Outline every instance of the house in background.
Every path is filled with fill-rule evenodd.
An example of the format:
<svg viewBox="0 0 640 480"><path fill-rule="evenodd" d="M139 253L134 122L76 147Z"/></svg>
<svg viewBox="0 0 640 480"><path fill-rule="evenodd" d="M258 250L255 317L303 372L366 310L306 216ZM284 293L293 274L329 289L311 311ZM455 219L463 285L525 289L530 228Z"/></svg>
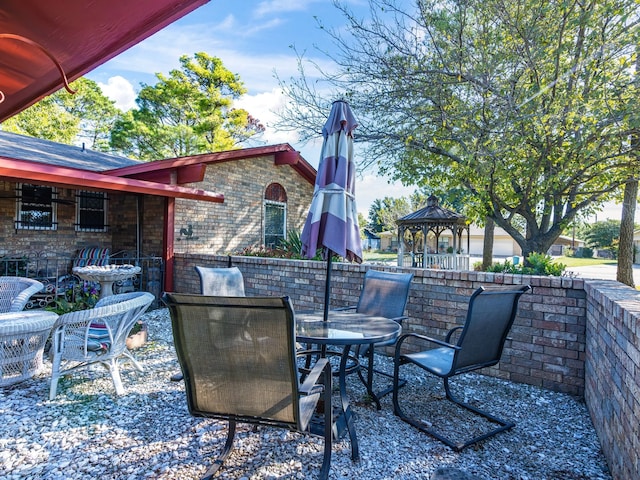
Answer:
<svg viewBox="0 0 640 480"><path fill-rule="evenodd" d="M362 248L366 250L381 250L381 237L377 234L368 229L364 228L362 233L364 238L362 240Z"/></svg>
<svg viewBox="0 0 640 480"><path fill-rule="evenodd" d="M289 144L283 144L199 155L183 158L144 162L0 131L0 257L71 257L81 248L93 246L128 252L130 257L160 257L166 269L164 290L172 290L172 263L174 251L185 252L227 253L255 245L270 245L285 237L288 231L302 229L313 191L316 171ZM54 278L57 272L43 271L42 276Z"/></svg>
<svg viewBox="0 0 640 480"><path fill-rule="evenodd" d="M493 256L497 258L506 258L514 256L521 256L522 252L521 248L505 230L496 226L494 233L494 239ZM469 255L476 257L481 257L482 255L484 240L484 228L473 224L469 225L470 249ZM548 253L551 255L563 255L566 248L571 248L574 244L576 249L585 246L585 241L567 236L560 236L552 246ZM386 231L378 234L381 239L380 251L397 252L397 232ZM440 240L444 245L448 246L452 244L452 237L450 233L445 232L441 235ZM634 233L634 242L640 250L640 229Z"/></svg>

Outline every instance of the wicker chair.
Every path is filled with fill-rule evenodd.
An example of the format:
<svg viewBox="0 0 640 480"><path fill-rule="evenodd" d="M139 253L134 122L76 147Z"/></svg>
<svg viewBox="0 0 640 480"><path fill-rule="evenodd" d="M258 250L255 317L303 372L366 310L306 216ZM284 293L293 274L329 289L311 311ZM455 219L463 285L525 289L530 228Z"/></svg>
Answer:
<svg viewBox="0 0 640 480"><path fill-rule="evenodd" d="M104 365L110 372L117 395L124 394L119 369L119 361L130 361L138 371L144 371L126 347L126 339L132 327L154 300L154 296L147 292L134 292L114 295L100 299L94 308L63 314L57 320L54 326L52 335L53 343L51 351L52 359L52 374L49 399L55 399L59 377L97 363ZM64 362L65 368L61 368Z"/></svg>
<svg viewBox="0 0 640 480"><path fill-rule="evenodd" d="M23 310L29 301L32 295L44 289L44 285L39 281L28 278L13 276L0 276L0 313L15 312Z"/></svg>
<svg viewBox="0 0 640 480"><path fill-rule="evenodd" d="M294 313L288 297L220 297L167 293L163 297L171 315L176 352L184 374L187 404L191 415L228 421L227 441L222 451L203 478L208 479L214 475L232 450L236 423L273 426L306 433L310 433L311 421L319 400L324 399L323 417L324 455L319 478L326 479L330 468L332 438L331 369L327 359L320 359L301 385L297 375Z"/></svg>
<svg viewBox="0 0 640 480"><path fill-rule="evenodd" d="M407 302L413 274L409 273L398 273L373 270L368 270L364 277L363 286L357 306L343 308L338 310L355 310L356 312L385 317L392 319L401 324L403 320L407 318L404 314ZM394 389L391 385L377 392L373 392L373 377L374 373L391 379L393 375L374 369L374 348L369 348L365 351L357 350L356 355L368 357L367 378L364 378L360 369L357 370L361 381L366 385L369 392L373 393L378 411L381 407L379 399L388 394ZM382 347L395 344L395 339L393 341L376 344L373 347ZM402 379L401 384L405 384Z"/></svg>
<svg viewBox="0 0 640 480"><path fill-rule="evenodd" d="M478 288L470 297L465 324L450 329L443 341L414 333L402 335L397 341L394 362L394 386L393 397L394 413L406 422L441 441L454 450L458 451L498 433L512 428L516 423L499 418L457 398L450 391L449 378L476 370L495 365L499 362L508 333L515 319L519 300L522 294L529 290L531 286ZM423 419L407 413L400 406L398 385L400 367L407 364L417 366L443 379L446 399L498 425L498 427L469 439L456 441L440 433ZM427 341L438 346L422 351L416 351L416 345L424 345ZM406 339L413 342L411 353L401 353Z"/></svg>

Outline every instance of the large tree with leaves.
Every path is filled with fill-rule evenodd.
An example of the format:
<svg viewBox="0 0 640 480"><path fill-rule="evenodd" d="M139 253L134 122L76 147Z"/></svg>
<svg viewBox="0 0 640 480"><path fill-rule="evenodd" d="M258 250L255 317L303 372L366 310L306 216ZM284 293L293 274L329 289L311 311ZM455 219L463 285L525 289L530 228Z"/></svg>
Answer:
<svg viewBox="0 0 640 480"><path fill-rule="evenodd" d="M117 121L112 133L112 147L128 155L147 160L177 157L201 153L231 149L239 143L264 130L263 126L245 110L233 108L233 101L246 92L240 77L226 69L220 59L201 52L191 57L185 55L180 58L181 68L172 70L168 76L161 73L156 73L157 83L153 85L143 84L136 101L139 108L127 112Z"/></svg>
<svg viewBox="0 0 640 480"><path fill-rule="evenodd" d="M280 82L291 101L282 115L281 128L303 128L313 137L329 102L339 95L347 99L361 119L356 140L366 142L368 160L376 163L381 171L412 185L463 186L471 193L478 216L492 219L518 242L525 256L532 252L546 252L560 234L580 212L585 215L611 197L623 182L635 173L637 166L630 154L629 137L640 112L638 97L629 90L634 74L634 48L640 38L635 0L597 0L554 2L535 0L417 0L413 6L392 0L370 0L370 17L358 19L339 1L334 2L344 15L349 27L328 33L334 44L324 52L336 63L336 70L320 73L329 88L322 90L320 81L311 81L306 60L300 56L300 77Z"/></svg>
<svg viewBox="0 0 640 480"><path fill-rule="evenodd" d="M110 130L119 112L113 101L104 95L96 82L85 78L80 78L69 85L76 92L72 95L64 89L60 90L38 102L24 111L14 116L2 123L3 130L62 143L71 144L84 142L88 148L101 151L109 151Z"/></svg>

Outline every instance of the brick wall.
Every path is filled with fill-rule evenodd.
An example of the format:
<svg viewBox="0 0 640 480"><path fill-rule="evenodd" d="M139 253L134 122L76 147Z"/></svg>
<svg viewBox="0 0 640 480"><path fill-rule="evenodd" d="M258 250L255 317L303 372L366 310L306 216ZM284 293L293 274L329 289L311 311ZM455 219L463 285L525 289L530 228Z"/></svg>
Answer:
<svg viewBox="0 0 640 480"><path fill-rule="evenodd" d="M76 214L75 198L76 190L63 188L58 189L58 200L68 200L70 203L56 202L56 210L57 228L53 230L34 230L16 229L14 224L16 213L15 182L0 182L0 256L25 255L73 256L78 249L88 246L98 246L112 248L112 228L106 232L79 232L75 230ZM109 202L107 207L110 214L108 221L111 226L115 225L114 212L119 212L123 209L118 207L120 202L126 202L129 206L135 197L128 195L108 194ZM135 242L135 233L132 238Z"/></svg>
<svg viewBox="0 0 640 480"><path fill-rule="evenodd" d="M404 331L412 331L442 338L450 328L463 322L471 293L481 285L494 284L530 284L533 290L521 297L518 314L505 348L502 360L497 366L487 369L487 373L499 377L581 396L584 392L585 328L586 301L583 281L577 279L506 275L482 272L409 269L376 265L376 269L391 271L412 271L414 275L407 308L408 320L404 326ZM244 273L247 295L289 295L296 309L317 308L323 304L326 267L324 262L300 261L234 256L231 262ZM364 275L369 266L334 263L332 273L331 306L337 307L356 305ZM176 285L180 292L199 293L198 279L193 269L196 264L211 266L227 266L229 257L223 256L191 255L187 256L176 255Z"/></svg>
<svg viewBox="0 0 640 480"><path fill-rule="evenodd" d="M586 371L585 399L611 471L615 479L640 479L640 376L640 292L617 282L609 281L586 281L585 290L587 294Z"/></svg>
<svg viewBox="0 0 640 480"><path fill-rule="evenodd" d="M410 318L402 330L421 332L433 336L442 336L450 327L463 321L469 294L480 285L495 284L530 284L533 292L521 296L518 313L499 366L484 370L487 374L584 397L594 425L614 479L640 479L640 346L640 292L614 281L600 281L553 277L518 276L480 272L463 272L436 270L404 269L394 267L366 266L333 263L331 305L335 307L353 305L357 300L365 270L371 268L392 271L412 271L414 275L407 311ZM199 292L199 284L193 265L228 266L229 260L243 272L248 295L289 295L297 309L322 308L326 266L323 262L297 261L275 259L197 255L192 256L176 255L176 283L182 292Z"/></svg>
<svg viewBox="0 0 640 480"><path fill-rule="evenodd" d="M176 199L176 232L175 253L206 253L223 254L237 251L248 246L260 246L263 241L263 204L265 189L270 183L280 183L287 193L287 230L301 230L304 223L313 192L313 186L288 165L275 166L273 156L267 156L229 162L208 164L204 180L190 186L224 194L225 200L223 204L180 199ZM180 230L192 225L193 235L189 241L186 236L180 234Z"/></svg>

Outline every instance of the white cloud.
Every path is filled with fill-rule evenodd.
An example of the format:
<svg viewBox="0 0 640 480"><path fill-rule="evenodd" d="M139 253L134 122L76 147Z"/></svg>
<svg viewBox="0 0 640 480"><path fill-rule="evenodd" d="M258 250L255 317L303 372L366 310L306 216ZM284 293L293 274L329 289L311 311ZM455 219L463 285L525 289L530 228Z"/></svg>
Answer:
<svg viewBox="0 0 640 480"><path fill-rule="evenodd" d="M304 11L309 8L310 4L314 3L313 1L287 0L269 0L261 2L254 11L254 16L259 17L274 13L281 13L295 11Z"/></svg>
<svg viewBox="0 0 640 480"><path fill-rule="evenodd" d="M396 198L407 197L414 193L417 188L413 186L407 187L398 182L390 182L381 177L370 174L365 174L356 179L356 198L357 210L368 218L369 209L375 200L387 197Z"/></svg>
<svg viewBox="0 0 640 480"><path fill-rule="evenodd" d="M131 109L136 107L135 100L137 95L131 83L123 77L118 75L109 78L106 84L98 82L98 84L104 95L115 102L116 107L124 111Z"/></svg>

